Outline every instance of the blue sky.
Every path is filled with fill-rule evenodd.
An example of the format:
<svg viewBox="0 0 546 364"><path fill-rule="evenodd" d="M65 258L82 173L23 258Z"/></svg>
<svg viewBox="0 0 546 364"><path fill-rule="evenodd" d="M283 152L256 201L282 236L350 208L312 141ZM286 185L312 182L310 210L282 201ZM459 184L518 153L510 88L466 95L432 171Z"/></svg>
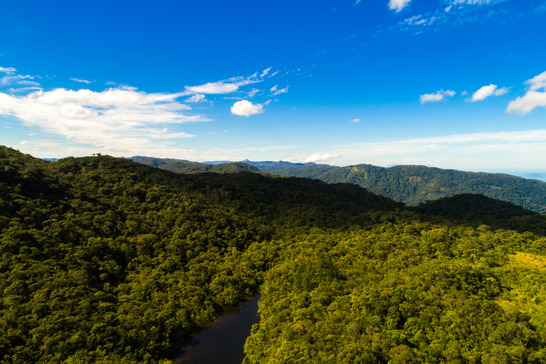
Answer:
<svg viewBox="0 0 546 364"><path fill-rule="evenodd" d="M143 155L197 160L283 160L344 165L366 163L378 165L415 164L474 171L546 174L546 0L420 0L210 1L135 1L101 0L90 2L60 1L55 2L4 0L0 28L0 143L39 157L79 156L100 153L121 156Z"/></svg>

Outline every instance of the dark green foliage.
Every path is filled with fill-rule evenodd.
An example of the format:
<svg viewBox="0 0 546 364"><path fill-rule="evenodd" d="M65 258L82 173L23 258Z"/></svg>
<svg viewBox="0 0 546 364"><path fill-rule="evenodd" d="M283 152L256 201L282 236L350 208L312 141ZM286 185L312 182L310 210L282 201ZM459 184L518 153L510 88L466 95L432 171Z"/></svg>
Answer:
<svg viewBox="0 0 546 364"><path fill-rule="evenodd" d="M532 231L542 235L546 235L546 219L541 215L510 203L497 200L480 195L474 194L463 194L444 198L422 204L412 209L417 212L427 214L430 218L441 217L452 223L463 224L467 224L476 227L484 225L499 229L510 229L522 232L528 231Z"/></svg>
<svg viewBox="0 0 546 364"><path fill-rule="evenodd" d="M278 168L274 169L261 168L262 171L285 175L317 178L328 183L352 183L364 187L370 191L410 205L416 205L424 202L454 195L467 193L479 194L511 203L541 213L546 213L546 183L541 181L522 178L503 174L475 173L441 169L422 166L398 166L386 168L363 164L347 167L337 167L321 174L314 174L309 172L309 167L290 167L284 170ZM321 171L325 168L317 164L316 170Z"/></svg>
<svg viewBox="0 0 546 364"><path fill-rule="evenodd" d="M265 177L254 173L180 175L152 168L126 160L104 156L62 159L54 163L41 161L2 146L0 162L1 179L0 244L0 362L51 362L69 360L89 362L121 360L143 362L166 358L182 344L184 338L198 325L212 320L223 305L236 303L244 297L256 293L264 273L273 265L280 245L275 241L295 230L311 227L335 227L349 224L367 211L399 208L398 204L351 185L329 186L319 181Z"/></svg>
<svg viewBox="0 0 546 364"><path fill-rule="evenodd" d="M236 162L216 164L215 165L198 163L185 160L141 157L131 157L130 159L136 162L177 173L190 174L207 173L205 172L225 174L228 173L251 172L258 172L258 168L247 164Z"/></svg>
<svg viewBox="0 0 546 364"><path fill-rule="evenodd" d="M261 321L246 344L247 361L252 362L472 362L544 362L546 345L542 310L537 308L546 298L541 256L546 252L546 241L539 228L545 217L506 207L490 218L480 206L485 203L475 196L436 204L424 215L351 184L330 185L313 179L267 177L254 173L179 175L122 159L102 156L45 162L0 146L0 363L103 362L158 362L168 359L198 325L209 322L220 312L223 305L233 304L261 289ZM532 232L496 231L456 219L461 204L471 206L475 200L474 216L498 228L524 221Z"/></svg>
<svg viewBox="0 0 546 364"><path fill-rule="evenodd" d="M263 172L291 177L314 178L329 183L349 183L358 185L372 192L409 205L417 205L421 203L459 194L479 194L511 203L542 214L546 214L546 182L522 178L504 174L478 173L450 170L414 165L403 165L386 168L364 164L342 167L310 163L266 162L256 162L246 161L237 164L239 168L231 168L227 171L215 170L211 165L192 162L168 159L131 157L135 161L179 173L201 173L205 172L228 173L234 173L242 170L251 172L256 170L242 168L241 164L245 163L254 167Z"/></svg>

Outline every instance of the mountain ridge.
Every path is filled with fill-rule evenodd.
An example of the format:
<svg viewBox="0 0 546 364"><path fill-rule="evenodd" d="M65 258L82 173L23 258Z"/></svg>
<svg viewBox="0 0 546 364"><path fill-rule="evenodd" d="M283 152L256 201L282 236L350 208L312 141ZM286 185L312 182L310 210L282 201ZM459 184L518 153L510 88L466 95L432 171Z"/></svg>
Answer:
<svg viewBox="0 0 546 364"><path fill-rule="evenodd" d="M342 167L311 163L299 163L266 161L254 162L246 160L238 163L250 164L262 172L276 174L282 176L298 177L318 179L328 183L349 183L358 185L372 192L413 206L430 201L459 194L478 194L512 203L542 214L546 213L546 182L500 173L470 172L451 169L444 169L419 165L398 165L390 167L383 167L366 164L358 164ZM192 173L215 172L214 168L201 165L197 162L187 162L194 167L186 169L192 172L185 172L183 167L178 169L164 164L161 168L181 173ZM239 172L240 166L236 168L232 168L230 173Z"/></svg>

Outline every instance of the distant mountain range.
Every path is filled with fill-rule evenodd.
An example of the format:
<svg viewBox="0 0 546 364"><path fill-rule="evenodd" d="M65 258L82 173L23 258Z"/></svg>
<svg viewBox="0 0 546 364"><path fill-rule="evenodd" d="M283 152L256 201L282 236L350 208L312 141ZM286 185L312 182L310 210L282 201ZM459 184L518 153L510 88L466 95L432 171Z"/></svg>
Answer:
<svg viewBox="0 0 546 364"><path fill-rule="evenodd" d="M503 174L481 173L458 171L415 165L401 165L387 168L364 164L341 167L322 164L261 161L224 162L217 164L192 162L184 160L155 158L137 156L128 159L147 165L179 173L192 174L209 172L216 173L261 172L286 176L318 179L328 183L349 183L358 185L372 192L412 206L425 202L460 194L478 194L514 204L542 214L546 213L546 182Z"/></svg>

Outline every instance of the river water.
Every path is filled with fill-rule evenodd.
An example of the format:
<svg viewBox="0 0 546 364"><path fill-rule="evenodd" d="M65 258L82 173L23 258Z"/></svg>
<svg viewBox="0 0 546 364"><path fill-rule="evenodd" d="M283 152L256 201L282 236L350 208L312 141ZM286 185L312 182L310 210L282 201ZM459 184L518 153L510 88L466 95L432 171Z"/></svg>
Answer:
<svg viewBox="0 0 546 364"><path fill-rule="evenodd" d="M176 364L240 364L244 357L243 347L247 337L250 335L250 331L253 324L258 322L259 318L258 313L258 303L259 295L235 308L229 308L210 325L203 329L197 334L191 337L177 357L171 363Z"/></svg>

